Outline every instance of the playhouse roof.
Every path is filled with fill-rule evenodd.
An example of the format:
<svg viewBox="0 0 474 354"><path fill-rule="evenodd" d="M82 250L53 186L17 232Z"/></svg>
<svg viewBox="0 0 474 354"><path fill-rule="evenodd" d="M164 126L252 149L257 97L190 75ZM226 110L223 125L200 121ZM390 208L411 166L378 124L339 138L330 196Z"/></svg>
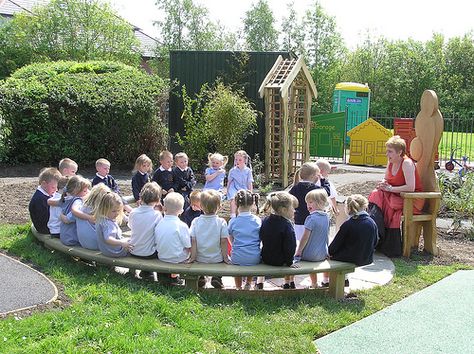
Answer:
<svg viewBox="0 0 474 354"><path fill-rule="evenodd" d="M299 57L298 59L284 59L280 55L275 62L275 63L264 79L259 89L260 98L264 96L264 88L279 88L281 96L286 96L290 85L300 72L302 72L309 85L313 97L317 98L317 92L316 87L311 75L304 62L303 57Z"/></svg>
<svg viewBox="0 0 474 354"><path fill-rule="evenodd" d="M373 119L369 118L363 122L350 130L346 134L351 137L359 133L363 133L364 129L365 129L371 126L375 127L378 133L382 134L387 137L387 139L391 137L392 135L391 131L387 129L382 125Z"/></svg>

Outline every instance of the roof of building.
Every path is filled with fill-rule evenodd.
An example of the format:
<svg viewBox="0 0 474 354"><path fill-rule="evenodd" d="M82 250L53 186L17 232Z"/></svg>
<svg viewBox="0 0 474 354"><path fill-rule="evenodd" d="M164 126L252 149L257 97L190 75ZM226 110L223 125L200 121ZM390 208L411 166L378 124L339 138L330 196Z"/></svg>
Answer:
<svg viewBox="0 0 474 354"><path fill-rule="evenodd" d="M363 132L363 129L367 127L372 126L376 128L376 131L384 135L388 138L392 136L392 132L379 123L373 119L372 118L368 118L368 119L351 129L347 132L347 135L351 137L353 135Z"/></svg>
<svg viewBox="0 0 474 354"><path fill-rule="evenodd" d="M25 11L32 13L32 10L35 6L48 4L49 0L0 0L0 16L11 18L14 14ZM159 42L154 38L150 36L143 32L140 28L130 24L133 28L135 36L140 42L140 49L139 51L143 57L147 58L151 58L156 56L156 48Z"/></svg>
<svg viewBox="0 0 474 354"><path fill-rule="evenodd" d="M309 85L313 97L317 98L317 90L311 75L304 62L303 57L286 59L283 59L282 56L279 56L263 81L258 92L262 98L264 94L264 88L280 88L280 94L286 97L289 86L301 71L302 72Z"/></svg>

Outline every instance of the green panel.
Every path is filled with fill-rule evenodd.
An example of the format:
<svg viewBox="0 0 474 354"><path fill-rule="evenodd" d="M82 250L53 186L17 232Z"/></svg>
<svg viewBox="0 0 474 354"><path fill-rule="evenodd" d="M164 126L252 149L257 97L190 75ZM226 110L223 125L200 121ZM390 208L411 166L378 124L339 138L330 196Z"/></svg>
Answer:
<svg viewBox="0 0 474 354"><path fill-rule="evenodd" d="M334 90L333 97L333 112L342 112L347 110L347 131L348 131L363 122L367 119L369 114L370 98L370 92L362 92L343 90Z"/></svg>
<svg viewBox="0 0 474 354"><path fill-rule="evenodd" d="M310 156L327 157L343 158L343 150L345 131L345 112L340 112L338 113L334 113L312 116L311 130L310 135Z"/></svg>

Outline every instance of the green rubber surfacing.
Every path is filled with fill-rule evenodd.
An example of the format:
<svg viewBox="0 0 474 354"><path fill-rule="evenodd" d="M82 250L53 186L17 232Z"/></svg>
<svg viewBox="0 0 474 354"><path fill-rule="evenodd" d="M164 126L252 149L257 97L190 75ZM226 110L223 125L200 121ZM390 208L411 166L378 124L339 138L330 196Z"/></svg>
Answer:
<svg viewBox="0 0 474 354"><path fill-rule="evenodd" d="M474 270L461 270L447 277L425 289L408 297L393 305L349 326L316 340L315 344L321 354L355 353L418 353L474 353L473 337L474 331Z"/></svg>

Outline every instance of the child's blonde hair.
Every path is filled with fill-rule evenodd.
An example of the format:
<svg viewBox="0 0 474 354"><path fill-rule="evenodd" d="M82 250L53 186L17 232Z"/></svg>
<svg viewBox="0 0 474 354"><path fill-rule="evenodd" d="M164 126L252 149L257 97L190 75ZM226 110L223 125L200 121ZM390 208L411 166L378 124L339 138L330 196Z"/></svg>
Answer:
<svg viewBox="0 0 474 354"><path fill-rule="evenodd" d="M175 153L174 160L177 161L178 159L185 158L189 161L188 155L184 152L180 152L176 154Z"/></svg>
<svg viewBox="0 0 474 354"><path fill-rule="evenodd" d="M120 196L113 192L108 192L103 195L96 209L95 216L97 220L106 218L109 213L116 207L120 207L120 211L118 217L117 215L116 221L119 225L122 223L123 215L123 204Z"/></svg>
<svg viewBox="0 0 474 354"><path fill-rule="evenodd" d="M216 152L214 153L209 153L208 156L208 166L211 167L212 167L212 160L218 160L222 162L222 167L225 167L228 162L228 156L224 156L221 154Z"/></svg>
<svg viewBox="0 0 474 354"><path fill-rule="evenodd" d="M248 190L244 190L242 189L238 191L237 192L234 198L237 208L242 207L246 208L250 208L253 204L255 204L257 208L257 215L259 212L259 194L257 193L253 193Z"/></svg>
<svg viewBox="0 0 474 354"><path fill-rule="evenodd" d="M329 173L331 170L331 166L328 160L324 159L318 159L315 163L319 168L321 173L325 172Z"/></svg>
<svg viewBox="0 0 474 354"><path fill-rule="evenodd" d="M97 185L93 186L90 192L84 199L84 206L86 206L90 208L92 212L91 213L91 214L95 214L97 208L102 198L106 193L111 192L110 188L106 185L103 183L98 183Z"/></svg>
<svg viewBox="0 0 474 354"><path fill-rule="evenodd" d="M163 161L166 157L171 157L169 158L173 159L173 155L170 151L166 150L162 150L164 151L161 151L159 157L159 161Z"/></svg>
<svg viewBox="0 0 474 354"><path fill-rule="evenodd" d="M292 195L287 192L282 191L280 192L273 192L268 195L264 206L264 210L267 214L273 210L275 214L281 215L282 208L288 208L292 206L297 209L298 205L298 201L296 197Z"/></svg>
<svg viewBox="0 0 474 354"><path fill-rule="evenodd" d="M200 198L202 211L206 214L216 214L221 204L221 196L217 191L210 189L209 190L205 190L201 192L201 194Z"/></svg>
<svg viewBox="0 0 474 354"><path fill-rule="evenodd" d="M194 190L190 193L189 198L191 203L200 202L201 196L201 190Z"/></svg>
<svg viewBox="0 0 474 354"><path fill-rule="evenodd" d="M43 168L40 172L38 179L39 179L39 185L43 182L49 183L53 180L59 181L60 180L62 176L58 169L51 167L47 167L49 168Z"/></svg>
<svg viewBox="0 0 474 354"><path fill-rule="evenodd" d="M366 210L368 205L368 200L363 196L359 194L355 194L348 197L347 196L346 203L346 211L349 216L353 216L359 212Z"/></svg>
<svg viewBox="0 0 474 354"><path fill-rule="evenodd" d="M91 182L83 177L79 175L75 175L71 177L70 177L62 194L61 201L64 202L66 194L74 196L78 194L85 188L90 188L91 186Z"/></svg>
<svg viewBox="0 0 474 354"><path fill-rule="evenodd" d="M146 154L142 154L136 159L133 171L134 172L138 171L141 166L148 163L149 165L149 167L147 171L149 174L153 169L153 165L152 161Z"/></svg>
<svg viewBox="0 0 474 354"><path fill-rule="evenodd" d="M140 192L140 200L145 204L156 203L160 202L161 198L162 189L157 183L153 181L154 182L149 182L145 184Z"/></svg>
<svg viewBox="0 0 474 354"><path fill-rule="evenodd" d="M234 164L235 166L235 161L237 156L239 156L243 157L245 161L245 165L251 168L251 161L250 157L247 153L247 152L243 150L238 150L240 151L235 152L234 157Z"/></svg>
<svg viewBox="0 0 474 354"><path fill-rule="evenodd" d="M70 177L68 176L63 176L59 179L58 184L58 190L60 191L64 189L67 184Z"/></svg>
<svg viewBox="0 0 474 354"><path fill-rule="evenodd" d="M323 189L316 189L311 191L306 194L305 199L306 202L311 201L315 203L317 209L320 210L324 209L328 204L328 199L327 192Z"/></svg>
<svg viewBox="0 0 474 354"><path fill-rule="evenodd" d="M97 167L101 165L109 166L109 167L111 166L110 162L106 159L105 158L101 158L96 161L95 166Z"/></svg>
<svg viewBox="0 0 474 354"><path fill-rule="evenodd" d="M61 159L58 165L58 168L61 173L62 173L64 169L76 168L76 169L78 168L78 164L73 160L69 158L64 158L62 159Z"/></svg>
<svg viewBox="0 0 474 354"><path fill-rule="evenodd" d="M166 214L174 214L179 212L183 210L184 204L184 197L180 194L176 192L172 192L168 194L167 194L164 200L165 215Z"/></svg>
<svg viewBox="0 0 474 354"><path fill-rule="evenodd" d="M294 184L296 184L303 180L307 181L312 177L319 174L320 170L317 164L313 162L305 162L296 172L294 179Z"/></svg>

